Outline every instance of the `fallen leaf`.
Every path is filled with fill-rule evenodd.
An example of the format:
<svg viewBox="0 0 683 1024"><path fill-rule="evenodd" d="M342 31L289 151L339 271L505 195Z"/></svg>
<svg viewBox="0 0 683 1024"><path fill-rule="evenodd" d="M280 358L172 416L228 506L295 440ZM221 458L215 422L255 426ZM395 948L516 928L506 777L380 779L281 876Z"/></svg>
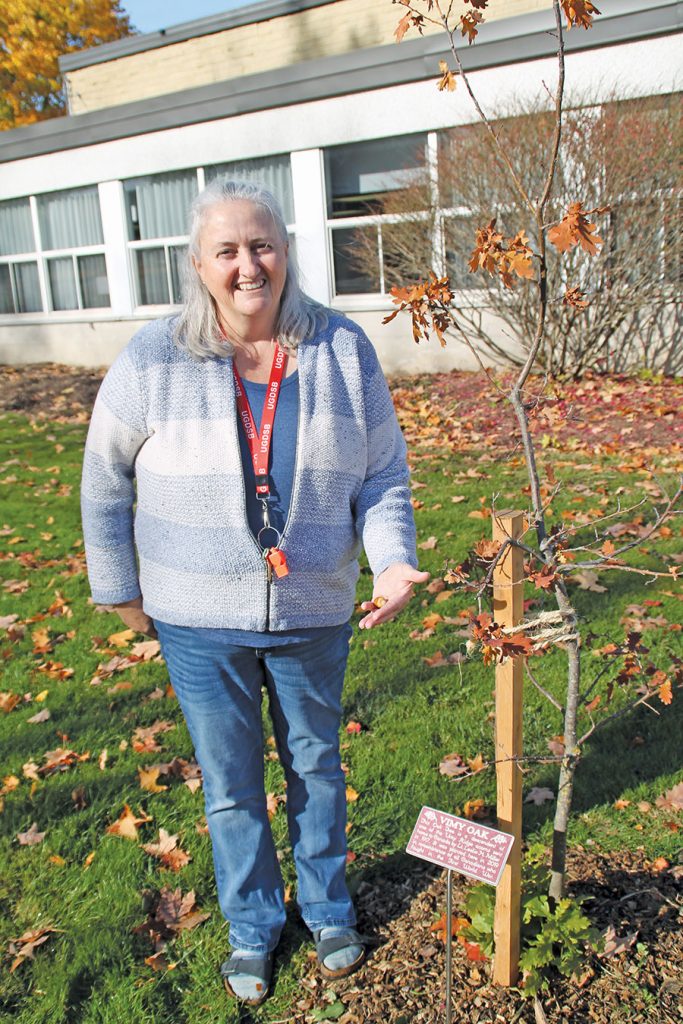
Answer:
<svg viewBox="0 0 683 1024"><path fill-rule="evenodd" d="M152 820L150 816L141 811L137 817L126 803L122 812L116 822L107 827L106 833L119 836L126 839L137 841L138 837L137 829L141 825Z"/></svg>
<svg viewBox="0 0 683 1024"><path fill-rule="evenodd" d="M140 767L138 769L140 787L144 790L154 793L162 792L168 789L168 786L158 784L157 780L160 774L160 768L157 766L152 766L148 768Z"/></svg>
<svg viewBox="0 0 683 1024"><path fill-rule="evenodd" d="M466 801L463 811L464 816L469 819L482 818L486 817L487 813L483 799L476 799Z"/></svg>
<svg viewBox="0 0 683 1024"><path fill-rule="evenodd" d="M33 822L28 831L23 833L19 833L17 837L19 844L23 846L31 846L36 845L42 842L47 832L39 832L37 828L37 823Z"/></svg>
<svg viewBox="0 0 683 1024"><path fill-rule="evenodd" d="M277 811L278 805L286 799L273 793L268 793L266 797L266 807L269 820L273 819Z"/></svg>
<svg viewBox="0 0 683 1024"><path fill-rule="evenodd" d="M683 781L656 799L656 806L661 809L679 811L683 809Z"/></svg>
<svg viewBox="0 0 683 1024"><path fill-rule="evenodd" d="M172 969L175 965L168 962L165 951L161 949L160 951L152 955L145 957L144 962L155 971L166 971Z"/></svg>
<svg viewBox="0 0 683 1024"><path fill-rule="evenodd" d="M618 936L613 926L609 925L604 933L604 947L602 951L597 954L599 958L608 959L618 955L626 951L634 945L636 941L638 933L637 931L628 933L623 936Z"/></svg>
<svg viewBox="0 0 683 1024"><path fill-rule="evenodd" d="M208 913L200 913L195 904L195 894L193 890L183 896L180 888L173 890L165 888L161 891L159 904L156 910L156 916L172 933L176 934L181 931L192 929L210 916Z"/></svg>
<svg viewBox="0 0 683 1024"><path fill-rule="evenodd" d="M581 589L598 593L604 593L608 589L598 583L598 574L591 570L582 570L574 573L568 577L569 581L577 583Z"/></svg>
<svg viewBox="0 0 683 1024"><path fill-rule="evenodd" d="M472 773L475 774L485 769L487 765L480 752L473 758L466 761Z"/></svg>
<svg viewBox="0 0 683 1024"><path fill-rule="evenodd" d="M35 950L49 939L50 935L58 932L59 930L48 926L31 930L26 932L19 938L10 941L9 946L9 952L15 956L15 958L10 968L10 973L13 973L20 964L26 959L33 959Z"/></svg>
<svg viewBox="0 0 683 1024"><path fill-rule="evenodd" d="M447 940L448 930L446 913L443 913L439 919L430 925L430 931L445 944ZM460 918L454 917L451 921L451 930L452 936L456 936L461 929L470 925L470 921L466 918Z"/></svg>
<svg viewBox="0 0 683 1024"><path fill-rule="evenodd" d="M154 638L146 641L141 641L133 645L131 649L131 654L143 661L148 661L160 654L160 642Z"/></svg>
<svg viewBox="0 0 683 1024"><path fill-rule="evenodd" d="M469 770L466 763L460 755L456 753L451 753L442 760L439 765L439 773L448 777L457 777L464 774L469 774Z"/></svg>
<svg viewBox="0 0 683 1024"><path fill-rule="evenodd" d="M162 749L160 745L156 742L157 733L169 731L175 728L175 722L157 720L151 726L145 727L138 727L134 731L131 742L133 749L137 752L156 752Z"/></svg>
<svg viewBox="0 0 683 1024"><path fill-rule="evenodd" d="M20 781L18 777L14 775L8 775L3 778L3 785L1 790L0 788L0 795L4 795L14 790L20 785Z"/></svg>
<svg viewBox="0 0 683 1024"><path fill-rule="evenodd" d="M43 722L48 720L51 718L51 714L48 708L45 708L40 711L28 719L27 718L27 722L31 724L35 724Z"/></svg>
<svg viewBox="0 0 683 1024"><path fill-rule="evenodd" d="M354 789L350 786L346 786L346 798L347 802L356 802L359 798L359 793Z"/></svg>
<svg viewBox="0 0 683 1024"><path fill-rule="evenodd" d="M177 872L191 861L191 856L177 846L178 835L171 835L162 828L159 828L159 843L142 844L142 848L150 855L161 861L164 867Z"/></svg>
<svg viewBox="0 0 683 1024"><path fill-rule="evenodd" d="M131 629L127 629L122 631L112 634L107 638L107 643L115 647L126 647L135 637L137 635L135 630Z"/></svg>
<svg viewBox="0 0 683 1024"><path fill-rule="evenodd" d="M417 545L421 550L432 550L436 548L438 543L438 539L434 536L430 536L427 540Z"/></svg>
<svg viewBox="0 0 683 1024"><path fill-rule="evenodd" d="M555 801L555 794L549 788L543 787L533 787L526 796L524 802L527 803L532 803L536 805L540 805L548 801Z"/></svg>
<svg viewBox="0 0 683 1024"><path fill-rule="evenodd" d="M74 750L60 747L54 750L46 752L44 755L45 764L38 769L38 774L43 776L68 770L74 764L88 760L90 757L90 753L79 754Z"/></svg>
<svg viewBox="0 0 683 1024"><path fill-rule="evenodd" d="M17 694L9 692L0 692L0 711L7 713L11 711L20 703L21 697Z"/></svg>

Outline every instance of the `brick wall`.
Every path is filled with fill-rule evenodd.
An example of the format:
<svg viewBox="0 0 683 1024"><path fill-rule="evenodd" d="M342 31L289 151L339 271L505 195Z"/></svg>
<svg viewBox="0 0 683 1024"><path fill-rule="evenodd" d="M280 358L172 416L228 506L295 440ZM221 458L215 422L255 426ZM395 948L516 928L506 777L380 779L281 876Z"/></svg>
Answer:
<svg viewBox="0 0 683 1024"><path fill-rule="evenodd" d="M403 11L388 0L338 0L320 7L203 36L72 71L66 74L72 114L81 113L286 66L300 62L393 42L395 29ZM551 0L492 0L487 20L513 16L551 7ZM437 26L427 25L425 33L438 31ZM456 7L465 8L465 4L456 0ZM413 29L406 38L415 37Z"/></svg>

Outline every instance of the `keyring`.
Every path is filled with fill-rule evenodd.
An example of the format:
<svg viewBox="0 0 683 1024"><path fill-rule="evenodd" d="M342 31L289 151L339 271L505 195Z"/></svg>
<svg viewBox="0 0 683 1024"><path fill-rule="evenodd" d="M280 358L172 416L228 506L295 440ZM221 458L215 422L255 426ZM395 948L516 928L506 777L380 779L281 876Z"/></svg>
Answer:
<svg viewBox="0 0 683 1024"><path fill-rule="evenodd" d="M261 548L264 553L271 547L280 548L281 534L273 525L264 525L259 531L256 539ZM271 531L276 535L277 539L276 543L267 547L260 541L261 534L266 531Z"/></svg>

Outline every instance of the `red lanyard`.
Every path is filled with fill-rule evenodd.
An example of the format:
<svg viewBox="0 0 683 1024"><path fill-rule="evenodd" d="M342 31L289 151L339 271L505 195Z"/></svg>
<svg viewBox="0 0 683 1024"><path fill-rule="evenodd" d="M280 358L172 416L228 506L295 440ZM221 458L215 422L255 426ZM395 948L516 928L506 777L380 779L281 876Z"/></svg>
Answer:
<svg viewBox="0 0 683 1024"><path fill-rule="evenodd" d="M268 468L273 426L278 399L286 364L287 355L278 342L272 365L263 410L260 431L257 431L247 396L234 361L233 368L238 412L245 431L253 463L256 485L256 495L261 500L267 500L270 493Z"/></svg>

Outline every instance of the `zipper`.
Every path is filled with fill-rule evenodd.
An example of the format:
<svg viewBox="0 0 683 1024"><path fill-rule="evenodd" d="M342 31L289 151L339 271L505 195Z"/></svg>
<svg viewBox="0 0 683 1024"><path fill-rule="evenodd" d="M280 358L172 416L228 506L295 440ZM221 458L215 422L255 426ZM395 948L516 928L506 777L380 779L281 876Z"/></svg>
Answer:
<svg viewBox="0 0 683 1024"><path fill-rule="evenodd" d="M270 618L270 590L272 582L272 568L269 563L265 561L265 554L251 532L247 512L246 489L246 485L243 469L241 473L241 483L243 520L246 527L246 531L254 546L258 552L264 563L266 571L266 632L269 628ZM238 433L240 426L236 414L232 421L234 425L234 440L237 445L237 451L241 452ZM230 371L229 378L232 384L233 392L233 401L235 398L234 383L232 375L232 356L229 360Z"/></svg>
<svg viewBox="0 0 683 1024"><path fill-rule="evenodd" d="M287 518L283 527L280 539L280 543L284 551L286 533L291 520L293 510L298 493L298 485L297 474L299 463L299 440L301 433L303 403L302 398L302 388L299 386L301 381L301 369L302 361L297 351L298 359L297 371L299 375L298 382L299 405L297 421L297 431L295 453L295 460L293 474L293 480L292 493Z"/></svg>
<svg viewBox="0 0 683 1024"><path fill-rule="evenodd" d="M299 355L297 370L299 375L297 384L299 399L299 404L297 420L297 430L295 450L292 491L288 513L280 538L280 546L284 551L286 533L290 522L297 494L298 486L297 474L299 463L299 439L301 434L302 414L303 403L302 398L302 390L300 386L301 378L301 359ZM270 604L273 573L272 566L264 558L267 572L267 595L266 630L270 627Z"/></svg>
<svg viewBox="0 0 683 1024"><path fill-rule="evenodd" d="M272 582L272 574L273 572L271 564L266 559L267 552L263 552L263 556L266 569L266 628L266 633L269 629L270 623L270 598Z"/></svg>

